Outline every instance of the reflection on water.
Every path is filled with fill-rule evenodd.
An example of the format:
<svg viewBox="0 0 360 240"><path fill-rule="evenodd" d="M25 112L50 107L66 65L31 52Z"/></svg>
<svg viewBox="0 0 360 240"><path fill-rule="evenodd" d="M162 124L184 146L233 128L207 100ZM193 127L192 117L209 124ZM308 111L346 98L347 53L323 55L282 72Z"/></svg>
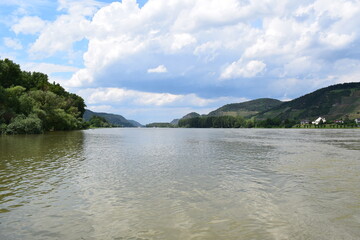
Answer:
<svg viewBox="0 0 360 240"><path fill-rule="evenodd" d="M360 132L356 130L313 130L231 129L99 129L93 130L46 134L37 136L0 136L0 239L360 239Z"/></svg>

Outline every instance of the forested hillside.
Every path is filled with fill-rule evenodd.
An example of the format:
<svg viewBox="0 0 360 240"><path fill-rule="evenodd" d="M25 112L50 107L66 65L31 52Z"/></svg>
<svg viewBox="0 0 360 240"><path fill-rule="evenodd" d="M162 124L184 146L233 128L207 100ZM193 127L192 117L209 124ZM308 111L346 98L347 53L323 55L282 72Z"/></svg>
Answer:
<svg viewBox="0 0 360 240"><path fill-rule="evenodd" d="M67 92L59 84L53 83L49 83L47 75L39 72L30 72L22 71L19 65L8 59L0 60L0 132L3 134L14 134L37 133L41 133L45 131L60 130L71 130L84 128L85 124L82 118L85 110L85 104L83 99L78 95Z"/></svg>
<svg viewBox="0 0 360 240"><path fill-rule="evenodd" d="M355 126L355 119L360 118L360 83L349 83L339 84L320 89L288 102L283 102L273 99L258 99L242 103L228 104L210 113L206 116L194 116L180 119L178 122L179 127L209 128L209 127L218 128L256 127L291 127L301 123L299 121L308 122L313 121L319 117L324 117L329 124L336 122L340 123L344 122L348 126Z"/></svg>
<svg viewBox="0 0 360 240"><path fill-rule="evenodd" d="M225 105L209 113L208 116L235 116L233 117L240 116L245 118L249 118L259 113L273 108L280 105L282 102L276 99L266 98L259 98L261 99L257 99L245 102L239 103L234 103Z"/></svg>
<svg viewBox="0 0 360 240"><path fill-rule="evenodd" d="M360 117L360 82L355 82L353 83L346 83L334 85L320 89L288 102L282 104L269 110L263 112L255 117L258 119L278 119L283 120L287 119L292 120L297 120L308 119L313 120L320 116L324 117L328 120L344 119L354 119Z"/></svg>

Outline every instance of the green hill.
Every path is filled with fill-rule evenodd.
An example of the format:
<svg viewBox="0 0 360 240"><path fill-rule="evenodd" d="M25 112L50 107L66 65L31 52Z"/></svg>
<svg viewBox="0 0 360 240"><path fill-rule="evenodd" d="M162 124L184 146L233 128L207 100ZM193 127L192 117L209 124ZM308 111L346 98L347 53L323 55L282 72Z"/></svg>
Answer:
<svg viewBox="0 0 360 240"><path fill-rule="evenodd" d="M134 120L127 120L135 127L142 127L144 126L140 123Z"/></svg>
<svg viewBox="0 0 360 240"><path fill-rule="evenodd" d="M192 112L182 117L181 119L188 119L198 117L202 116L201 115L195 112Z"/></svg>
<svg viewBox="0 0 360 240"><path fill-rule="evenodd" d="M192 113L187 114L180 119L175 119L170 122L170 125L173 126L177 126L180 120L187 119L196 118L201 116L201 115L195 112L190 112Z"/></svg>
<svg viewBox="0 0 360 240"><path fill-rule="evenodd" d="M101 117L105 119L111 124L116 125L120 127L135 127L142 126L141 124L133 120L128 120L122 116L121 115L106 113L100 113L91 111L87 109L86 109L84 114L83 117L88 122L93 115Z"/></svg>
<svg viewBox="0 0 360 240"><path fill-rule="evenodd" d="M262 98L254 100L253 100L241 103L234 103L225 105L221 107L216 110L209 113L208 116L235 116L233 117L239 116L247 118L254 116L261 112L268 110L280 105L282 102L278 100L269 98Z"/></svg>
<svg viewBox="0 0 360 240"><path fill-rule="evenodd" d="M174 119L169 123L174 126L178 125L180 119Z"/></svg>
<svg viewBox="0 0 360 240"><path fill-rule="evenodd" d="M291 120L314 119L320 116L324 117L329 120L344 119L348 118L353 119L360 117L360 82L355 83L347 83L334 85L320 89L288 102L283 103L280 105L261 113L256 116L257 119L266 119L268 118L273 119L277 118L283 120L287 119Z"/></svg>

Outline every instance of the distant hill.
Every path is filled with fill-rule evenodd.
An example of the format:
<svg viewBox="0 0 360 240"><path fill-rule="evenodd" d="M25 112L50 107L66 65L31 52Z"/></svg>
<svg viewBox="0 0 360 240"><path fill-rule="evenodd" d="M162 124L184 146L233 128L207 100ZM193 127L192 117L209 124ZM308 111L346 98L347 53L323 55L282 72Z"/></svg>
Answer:
<svg viewBox="0 0 360 240"><path fill-rule="evenodd" d="M184 116L180 119L175 119L170 122L171 125L173 126L177 126L180 120L183 119L187 119L194 118L202 116L201 115L195 112L192 112Z"/></svg>
<svg viewBox="0 0 360 240"><path fill-rule="evenodd" d="M191 118L200 117L201 115L195 112L192 112L182 117L181 119L187 119Z"/></svg>
<svg viewBox="0 0 360 240"><path fill-rule="evenodd" d="M269 110L267 110L257 115L256 118L261 119L271 118L272 119L276 118L284 120L286 119L293 120L299 120L308 119L312 120L320 116L324 117L329 120L344 119L348 118L353 119L360 117L360 82L354 83L347 83L334 85L320 89L288 102L285 102Z"/></svg>
<svg viewBox="0 0 360 240"><path fill-rule="evenodd" d="M239 103L234 103L225 105L209 113L208 116L241 116L247 118L257 115L258 113L266 111L282 104L282 102L278 100L269 98L261 98L259 99L253 100L245 102Z"/></svg>
<svg viewBox="0 0 360 240"><path fill-rule="evenodd" d="M184 116L180 119L175 119L170 123L173 125L178 125L179 121L185 119L195 118L203 116L204 117L208 116L209 117L231 116L235 117L240 116L245 118L249 118L259 113L270 109L276 106L278 106L283 103L279 100L268 98L263 98L240 103L234 103L225 105L211 112L207 115L201 115L195 112L190 113Z"/></svg>
<svg viewBox="0 0 360 240"><path fill-rule="evenodd" d="M142 126L141 124L133 120L128 120L122 116L121 115L105 113L94 112L87 109L86 109L84 114L83 117L86 121L89 121L91 117L95 115L98 116L105 118L109 123L122 127L135 127Z"/></svg>
<svg viewBox="0 0 360 240"><path fill-rule="evenodd" d="M177 126L180 119L175 119L171 121L170 124L175 126L176 124Z"/></svg>
<svg viewBox="0 0 360 240"><path fill-rule="evenodd" d="M140 123L134 120L127 120L135 127L142 127L144 126Z"/></svg>
<svg viewBox="0 0 360 240"><path fill-rule="evenodd" d="M197 127L210 125L213 127L217 124L209 125L209 122L215 121L224 122L224 127L230 120L232 121L231 117L236 118L241 117L247 121L254 117L254 120L259 122L271 119L279 123L293 124L302 120L314 120L319 117L323 117L329 120L351 120L360 118L360 81L353 83L346 83L334 85L320 89L288 102L282 102L278 100L269 98L262 98L240 103L234 103L225 105L211 112L207 115L203 115L193 112L186 115L180 119L174 119L170 124L174 126L179 125L179 121L185 126ZM242 123L235 123L244 127L248 125Z"/></svg>

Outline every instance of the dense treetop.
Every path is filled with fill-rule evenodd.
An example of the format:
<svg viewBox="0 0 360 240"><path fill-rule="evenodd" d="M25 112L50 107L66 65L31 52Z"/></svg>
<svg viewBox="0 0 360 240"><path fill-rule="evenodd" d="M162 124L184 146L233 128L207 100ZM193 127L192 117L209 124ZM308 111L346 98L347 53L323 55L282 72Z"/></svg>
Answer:
<svg viewBox="0 0 360 240"><path fill-rule="evenodd" d="M52 130L68 130L84 128L84 123L82 117L85 111L85 105L84 101L80 96L68 92L58 84L54 83L49 83L47 75L39 72L30 72L22 71L19 65L8 59L0 60L0 132L9 134L28 133L39 133Z"/></svg>

